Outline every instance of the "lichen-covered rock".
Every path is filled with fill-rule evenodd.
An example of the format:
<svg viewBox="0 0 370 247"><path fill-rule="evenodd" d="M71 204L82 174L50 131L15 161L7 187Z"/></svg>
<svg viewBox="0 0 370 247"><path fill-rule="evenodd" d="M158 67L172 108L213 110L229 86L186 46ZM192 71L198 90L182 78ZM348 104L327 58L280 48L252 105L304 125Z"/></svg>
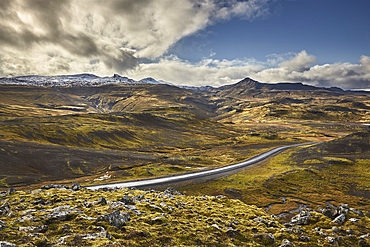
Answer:
<svg viewBox="0 0 370 247"><path fill-rule="evenodd" d="M319 211L326 216L332 219L334 219L341 215L342 214L346 215L348 213L349 209L348 205L346 204L342 204L337 207L329 203L328 202L326 206L324 209L320 208L319 207Z"/></svg>
<svg viewBox="0 0 370 247"><path fill-rule="evenodd" d="M83 212L78 209L67 209L62 211L56 210L51 213L47 215L43 216L43 219L50 220L63 220L70 216L74 214L83 214Z"/></svg>
<svg viewBox="0 0 370 247"><path fill-rule="evenodd" d="M345 222L345 214L341 214L335 218L332 222L333 223L335 223L341 225Z"/></svg>
<svg viewBox="0 0 370 247"><path fill-rule="evenodd" d="M169 187L164 191L164 193L174 195L185 195L181 192L179 192L174 189L175 188Z"/></svg>
<svg viewBox="0 0 370 247"><path fill-rule="evenodd" d="M301 234L298 239L300 242L310 242L311 241L310 237L306 236L308 235Z"/></svg>
<svg viewBox="0 0 370 247"><path fill-rule="evenodd" d="M120 200L122 203L128 204L133 203L133 200L130 196L126 195Z"/></svg>
<svg viewBox="0 0 370 247"><path fill-rule="evenodd" d="M163 213L162 214L152 219L151 218L151 222L152 224L157 223L163 223L164 221L167 217L167 215Z"/></svg>
<svg viewBox="0 0 370 247"><path fill-rule="evenodd" d="M365 214L360 210L353 208L349 208L349 212L350 211L356 214L361 217L365 217Z"/></svg>
<svg viewBox="0 0 370 247"><path fill-rule="evenodd" d="M88 208L99 204L102 205L107 205L107 202L105 198L104 197L100 197L98 201L89 202L85 201L84 202L84 206Z"/></svg>
<svg viewBox="0 0 370 247"><path fill-rule="evenodd" d="M16 247L16 245L6 241L0 241L0 247Z"/></svg>
<svg viewBox="0 0 370 247"><path fill-rule="evenodd" d="M8 216L11 212L8 202L4 202L2 206L0 206L0 217L1 215L5 216Z"/></svg>
<svg viewBox="0 0 370 247"><path fill-rule="evenodd" d="M23 227L19 227L19 231L29 232L33 231L31 232L45 232L48 228L48 226L47 225L44 225L40 226L31 226Z"/></svg>
<svg viewBox="0 0 370 247"><path fill-rule="evenodd" d="M324 239L330 244L337 245L338 245L341 240L342 242L342 237L333 237L329 236Z"/></svg>
<svg viewBox="0 0 370 247"><path fill-rule="evenodd" d="M283 242L282 243L279 247L293 247L294 246L289 240L285 239L281 241Z"/></svg>
<svg viewBox="0 0 370 247"><path fill-rule="evenodd" d="M290 223L289 224L293 226L296 225L304 225L308 224L308 222L311 217L311 215L309 211L307 210L301 209L299 214L298 214L292 218Z"/></svg>
<svg viewBox="0 0 370 247"><path fill-rule="evenodd" d="M5 229L9 227L5 225L5 222L0 221L0 231L4 230Z"/></svg>
<svg viewBox="0 0 370 247"><path fill-rule="evenodd" d="M274 235L270 233L263 233L259 234L255 234L254 233L253 238L258 239L264 244L266 245L270 245L274 243L275 241Z"/></svg>
<svg viewBox="0 0 370 247"><path fill-rule="evenodd" d="M98 217L96 221L107 221L111 226L120 227L125 226L126 224L130 219L130 215L127 213L121 213L120 210L117 210L113 212L108 214L103 215Z"/></svg>

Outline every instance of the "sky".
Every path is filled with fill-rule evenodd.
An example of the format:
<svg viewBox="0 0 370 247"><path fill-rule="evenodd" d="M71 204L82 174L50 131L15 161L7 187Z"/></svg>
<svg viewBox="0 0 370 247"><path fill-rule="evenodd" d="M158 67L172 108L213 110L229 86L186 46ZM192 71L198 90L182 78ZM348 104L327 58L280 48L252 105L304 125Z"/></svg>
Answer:
<svg viewBox="0 0 370 247"><path fill-rule="evenodd" d="M115 73L137 80L148 77L180 85L202 86L206 85L217 86L235 83L246 77L265 83L290 82L299 82L311 85L326 87L336 86L345 89L370 89L370 0L364 0L52 0L0 0L0 77L7 77L25 75L55 75L89 73L101 76L111 76Z"/></svg>

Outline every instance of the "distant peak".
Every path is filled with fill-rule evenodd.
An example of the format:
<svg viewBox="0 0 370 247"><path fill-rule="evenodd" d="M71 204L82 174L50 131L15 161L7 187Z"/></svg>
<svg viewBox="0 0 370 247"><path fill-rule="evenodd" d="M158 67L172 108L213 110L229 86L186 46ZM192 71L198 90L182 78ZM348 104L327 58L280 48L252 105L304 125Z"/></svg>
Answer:
<svg viewBox="0 0 370 247"><path fill-rule="evenodd" d="M259 82L252 79L248 77L245 78L238 83L248 83L259 84Z"/></svg>

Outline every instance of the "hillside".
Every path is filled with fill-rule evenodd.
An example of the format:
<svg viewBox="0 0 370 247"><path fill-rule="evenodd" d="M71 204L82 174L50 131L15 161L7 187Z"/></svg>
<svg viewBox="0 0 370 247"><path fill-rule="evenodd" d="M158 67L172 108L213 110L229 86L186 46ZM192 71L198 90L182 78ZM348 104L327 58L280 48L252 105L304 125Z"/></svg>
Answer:
<svg viewBox="0 0 370 247"><path fill-rule="evenodd" d="M171 188L162 192L154 190L117 189L96 191L89 191L75 184L71 186L61 185L48 185L28 192L9 190L0 194L0 245L5 246L27 246L31 244L35 246L194 246L204 245L211 246L327 246L335 245L346 246L368 246L370 242L369 230L370 224L370 213L344 205L336 205L328 204L325 208L302 209L289 222L284 223L277 217L266 214L263 209L221 196L187 196Z"/></svg>

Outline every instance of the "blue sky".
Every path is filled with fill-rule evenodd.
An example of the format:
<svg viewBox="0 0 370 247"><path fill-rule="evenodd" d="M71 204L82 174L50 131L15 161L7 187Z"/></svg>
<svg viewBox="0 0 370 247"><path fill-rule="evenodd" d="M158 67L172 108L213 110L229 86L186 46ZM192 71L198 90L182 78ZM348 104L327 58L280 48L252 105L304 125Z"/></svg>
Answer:
<svg viewBox="0 0 370 247"><path fill-rule="evenodd" d="M175 54L184 59L191 61L197 61L214 53L213 59L226 59L231 60L241 58L253 58L261 61L266 60L266 56L276 53L280 54L305 50L309 53L315 54L318 64L344 62L357 63L361 55L370 55L370 0L357 0L353 1L343 0L301 0L287 1L276 1L269 6L271 13L258 19L252 20L244 20L240 17L218 22L191 36L185 37L169 50L168 54Z"/></svg>
<svg viewBox="0 0 370 247"><path fill-rule="evenodd" d="M370 0L364 0L173 0L66 0L60 1L38 0L0 1L0 76L11 76L37 74L46 75L90 73L102 76L111 76L114 72L137 80L147 77L151 77L176 84L201 86L206 85L218 86L234 83L246 77L267 83L286 82L299 82L324 87L337 86L346 89L370 89Z"/></svg>

